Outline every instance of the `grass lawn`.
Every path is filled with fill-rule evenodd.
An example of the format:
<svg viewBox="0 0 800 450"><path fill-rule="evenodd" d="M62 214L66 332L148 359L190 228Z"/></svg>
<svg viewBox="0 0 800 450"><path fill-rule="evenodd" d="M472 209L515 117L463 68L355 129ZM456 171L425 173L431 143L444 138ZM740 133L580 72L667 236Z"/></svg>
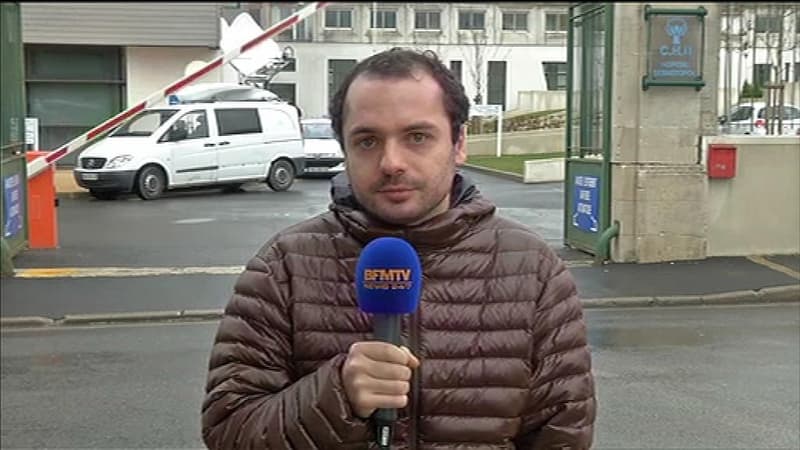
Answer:
<svg viewBox="0 0 800 450"><path fill-rule="evenodd" d="M533 154L511 155L504 155L499 158L495 156L487 155L470 155L467 159L467 164L485 167L488 168L523 175L524 167L524 161L529 160L553 158L560 157L564 157L564 153L560 152Z"/></svg>

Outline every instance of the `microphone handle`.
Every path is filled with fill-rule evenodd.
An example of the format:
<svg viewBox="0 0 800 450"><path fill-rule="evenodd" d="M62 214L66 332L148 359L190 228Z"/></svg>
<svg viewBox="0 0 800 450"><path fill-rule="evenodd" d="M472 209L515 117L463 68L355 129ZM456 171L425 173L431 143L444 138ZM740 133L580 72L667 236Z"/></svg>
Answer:
<svg viewBox="0 0 800 450"><path fill-rule="evenodd" d="M373 314L373 336L375 340L390 343L396 345L401 345L401 325L402 327L401 315L395 314ZM397 413L396 409L378 409L372 414L377 427L377 439L380 448L387 448L391 441L391 430L392 424L397 420Z"/></svg>

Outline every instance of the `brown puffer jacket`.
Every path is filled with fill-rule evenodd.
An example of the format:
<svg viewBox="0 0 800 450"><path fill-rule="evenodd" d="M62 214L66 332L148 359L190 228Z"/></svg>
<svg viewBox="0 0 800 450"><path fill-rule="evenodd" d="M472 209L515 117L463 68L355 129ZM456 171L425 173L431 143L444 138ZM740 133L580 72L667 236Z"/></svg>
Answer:
<svg viewBox="0 0 800 450"><path fill-rule="evenodd" d="M374 434L370 423L353 416L343 390L340 370L351 342L370 339L371 321L357 309L354 284L355 267L362 246L380 236L400 236L414 245L422 261L423 287L418 311L404 322L404 337L422 364L414 373L409 405L399 413L393 448L432 449L509 449L590 448L596 405L582 310L573 280L558 257L542 240L519 224L495 216L493 205L460 175L455 176L452 209L417 227L398 230L385 226L361 212L346 187L334 187L332 210L285 230L271 239L245 267L220 324L212 352L202 416L203 439L209 448L340 449L373 447Z"/></svg>

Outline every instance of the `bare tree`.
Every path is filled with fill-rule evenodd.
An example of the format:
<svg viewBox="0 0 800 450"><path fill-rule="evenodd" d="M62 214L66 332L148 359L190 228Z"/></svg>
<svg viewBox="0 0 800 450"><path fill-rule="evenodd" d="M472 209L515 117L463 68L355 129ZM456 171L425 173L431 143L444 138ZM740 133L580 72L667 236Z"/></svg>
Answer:
<svg viewBox="0 0 800 450"><path fill-rule="evenodd" d="M484 68L486 59L487 41L487 36L485 30L473 30L467 34L465 45L460 47L466 65L473 82L476 94L473 100L475 104L483 104L482 95L484 82L483 79Z"/></svg>

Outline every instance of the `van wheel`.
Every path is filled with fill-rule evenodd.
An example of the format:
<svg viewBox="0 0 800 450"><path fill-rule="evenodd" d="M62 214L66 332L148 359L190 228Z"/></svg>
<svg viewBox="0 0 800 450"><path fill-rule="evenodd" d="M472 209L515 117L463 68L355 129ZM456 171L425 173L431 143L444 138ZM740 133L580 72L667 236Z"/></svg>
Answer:
<svg viewBox="0 0 800 450"><path fill-rule="evenodd" d="M287 190L293 183L295 176L295 170L293 164L287 160L282 159L272 163L267 179L267 183L272 190L277 192Z"/></svg>
<svg viewBox="0 0 800 450"><path fill-rule="evenodd" d="M166 187L166 178L162 169L156 166L148 166L143 168L138 175L136 183L136 190L139 197L144 200L153 200L161 197Z"/></svg>
<svg viewBox="0 0 800 450"><path fill-rule="evenodd" d="M115 200L118 196L120 192L114 191L90 190L89 191L90 195L96 199L101 200Z"/></svg>

